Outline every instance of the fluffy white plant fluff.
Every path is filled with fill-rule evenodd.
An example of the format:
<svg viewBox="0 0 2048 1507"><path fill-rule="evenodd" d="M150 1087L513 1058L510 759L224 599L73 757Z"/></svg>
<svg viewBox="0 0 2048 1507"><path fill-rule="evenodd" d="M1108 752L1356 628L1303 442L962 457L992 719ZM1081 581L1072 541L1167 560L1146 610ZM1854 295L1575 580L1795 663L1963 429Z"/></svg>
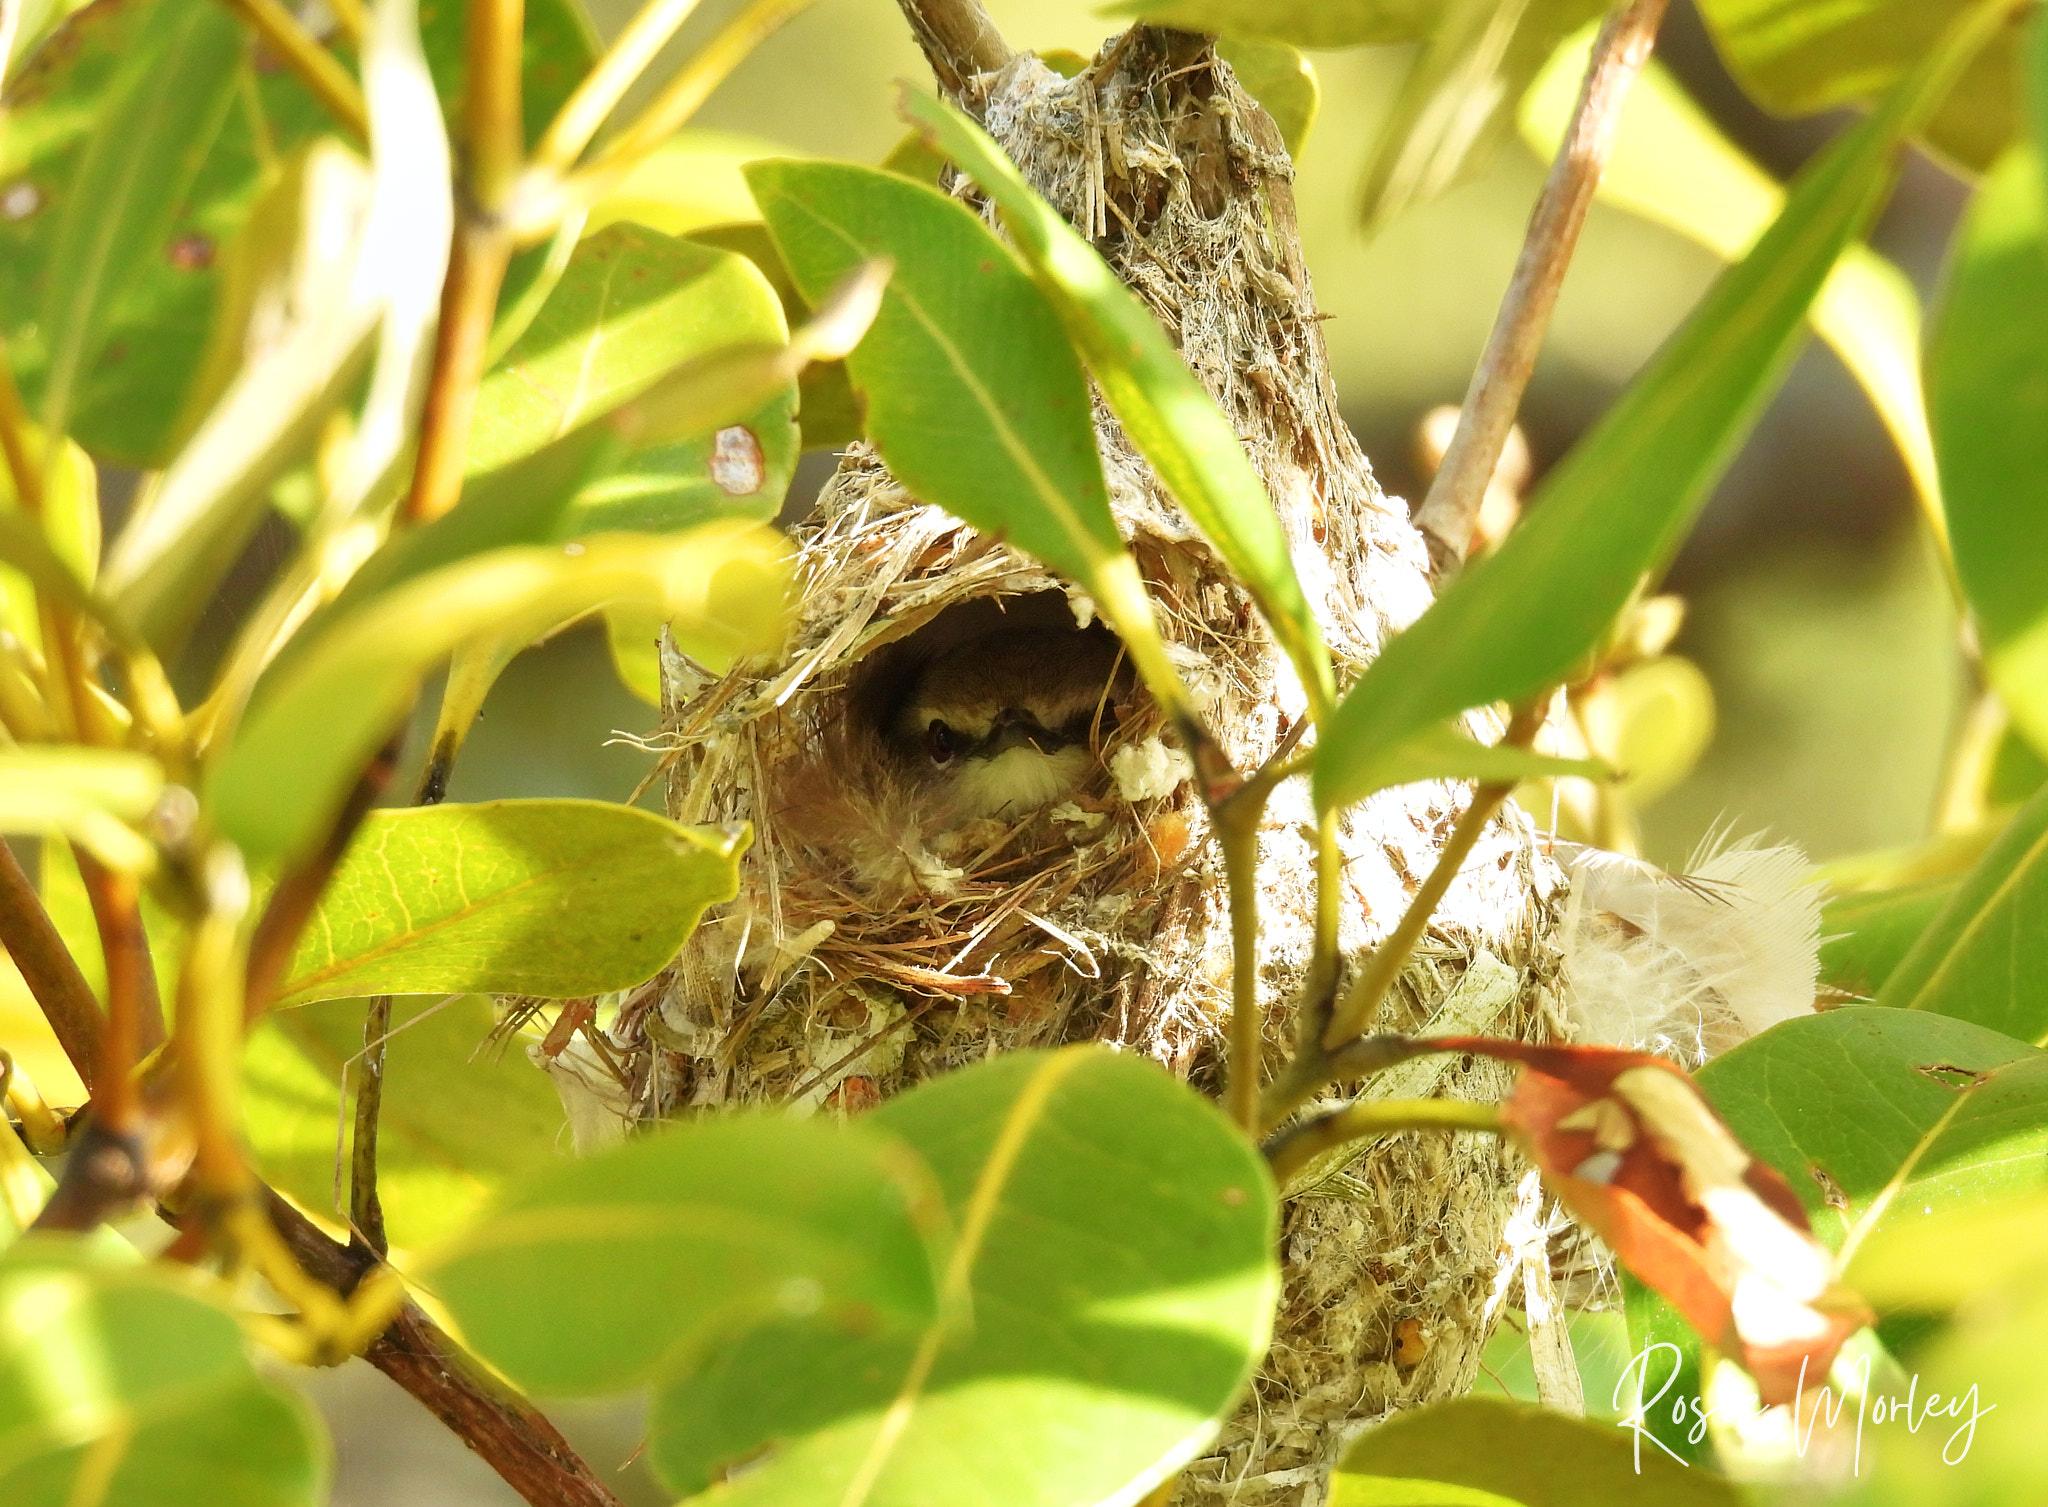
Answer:
<svg viewBox="0 0 2048 1507"><path fill-rule="evenodd" d="M1692 1069L1777 1022L1812 1010L1816 996L1821 895L1804 854L1792 846L1757 846L1753 839L1726 845L1712 834L1681 875L1608 851L1560 843L1556 855L1572 876L1563 933L1569 1012L1576 1040L1660 1053Z"/></svg>

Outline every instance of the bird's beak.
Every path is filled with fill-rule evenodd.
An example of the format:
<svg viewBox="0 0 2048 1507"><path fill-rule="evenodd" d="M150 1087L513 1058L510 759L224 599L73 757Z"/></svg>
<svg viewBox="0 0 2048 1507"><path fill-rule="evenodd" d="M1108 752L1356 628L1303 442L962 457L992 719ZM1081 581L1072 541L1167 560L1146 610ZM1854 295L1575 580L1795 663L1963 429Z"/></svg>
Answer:
<svg viewBox="0 0 2048 1507"><path fill-rule="evenodd" d="M1067 740L1060 734L1045 729L1029 711L1019 708L1005 708L994 720L982 747L987 757L997 757L1011 749L1028 745L1043 754L1051 755L1066 745Z"/></svg>

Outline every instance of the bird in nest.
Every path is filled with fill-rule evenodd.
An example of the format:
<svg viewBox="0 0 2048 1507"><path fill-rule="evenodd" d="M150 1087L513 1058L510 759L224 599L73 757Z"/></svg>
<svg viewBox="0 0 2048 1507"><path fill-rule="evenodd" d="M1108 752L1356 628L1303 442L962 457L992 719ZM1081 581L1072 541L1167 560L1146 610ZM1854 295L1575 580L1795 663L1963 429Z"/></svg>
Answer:
<svg viewBox="0 0 2048 1507"><path fill-rule="evenodd" d="M906 880L927 891L946 894L961 875L948 861L986 833L1012 825L1083 789L1100 765L1097 751L1132 683L1115 636L1099 628L1000 626L934 650L907 644L886 671L849 698L847 714L822 729L818 752L787 785L777 818L785 834L872 890Z"/></svg>

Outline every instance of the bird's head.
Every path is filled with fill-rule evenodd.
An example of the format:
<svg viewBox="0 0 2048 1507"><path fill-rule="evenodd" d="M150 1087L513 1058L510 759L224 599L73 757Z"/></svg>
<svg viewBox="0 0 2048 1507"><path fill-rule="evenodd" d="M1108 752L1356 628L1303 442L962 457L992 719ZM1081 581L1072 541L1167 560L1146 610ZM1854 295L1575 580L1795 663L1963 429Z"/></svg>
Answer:
<svg viewBox="0 0 2048 1507"><path fill-rule="evenodd" d="M940 789L958 819L1020 815L1072 791L1083 782L1091 763L1091 736L1113 725L1118 646L1111 634L1098 630L1021 628L988 632L941 653L920 670L902 697L889 730L898 758L920 781Z"/></svg>

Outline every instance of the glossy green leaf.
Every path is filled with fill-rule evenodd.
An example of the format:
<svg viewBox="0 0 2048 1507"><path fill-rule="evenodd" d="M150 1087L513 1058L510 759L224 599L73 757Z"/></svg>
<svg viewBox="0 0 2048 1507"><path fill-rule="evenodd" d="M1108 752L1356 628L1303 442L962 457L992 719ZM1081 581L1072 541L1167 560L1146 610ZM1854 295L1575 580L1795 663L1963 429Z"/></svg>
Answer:
<svg viewBox="0 0 2048 1507"><path fill-rule="evenodd" d="M230 12L211 6L159 5L136 35L133 50L111 85L57 211L39 327L47 354L40 404L46 428L66 433L82 381L102 350L112 308L124 298L143 263L162 254L181 200L195 180L227 112L244 52L244 36Z"/></svg>
<svg viewBox="0 0 2048 1507"><path fill-rule="evenodd" d="M548 1077L534 1068L517 1039L499 1048L486 1044L495 1019L491 1000L467 994L451 1001L437 996L394 999L386 1051L378 1135L379 1199L393 1244L413 1251L464 1228L507 1181L560 1166L569 1156L562 1106ZM344 1220L349 1198L346 1169L337 1179L336 1157L348 1155L341 1090L346 1077L350 1105L360 1081L366 1002L348 999L271 1012L249 1038L242 1060L242 1104L245 1133L261 1175L307 1209Z"/></svg>
<svg viewBox="0 0 2048 1507"><path fill-rule="evenodd" d="M1493 0L1449 0L1436 27L1415 57L1378 134L1363 174L1358 217L1370 233L1416 204L1432 199L1481 169L1512 126L1515 103L1567 35L1606 9L1603 0L1533 0L1505 6Z"/></svg>
<svg viewBox="0 0 2048 1507"><path fill-rule="evenodd" d="M81 841L105 861L132 870L148 867L150 846L132 829L149 815L164 787L164 771L152 757L121 750L38 745L0 747L0 832L61 835Z"/></svg>
<svg viewBox="0 0 2048 1507"><path fill-rule="evenodd" d="M467 479L458 505L441 519L393 538L355 574L335 606L337 616L422 575L491 549L520 544L565 543L599 531L679 529L693 508L746 517L766 511L759 495L727 490L711 477L723 428L750 423L750 413L788 388L799 372L818 361L837 361L859 340L873 316L887 268L869 266L856 275L783 344L748 343L711 352L659 380L637 399L508 465ZM786 430L756 430L766 476L763 493L785 486ZM695 459L655 471L665 452ZM635 491L636 466L650 467L645 492ZM717 644L704 640L696 647L715 654ZM725 500L714 502L706 483ZM636 440L644 449L628 456Z"/></svg>
<svg viewBox="0 0 2048 1507"><path fill-rule="evenodd" d="M317 427L352 394L354 371L376 337L368 385L346 443L330 458L326 505L342 520L396 499L399 461L409 446L422 403L453 221L448 143L415 22L415 0L380 0L371 10L362 52L373 161L367 176L339 147L316 142L301 173L285 175L277 190L298 200L279 207L267 193L251 218L259 225L278 218L296 245L270 296L255 294L283 327L271 348L246 354L231 382L117 539L107 571L119 601L155 644L176 643L263 516L272 484L309 445Z"/></svg>
<svg viewBox="0 0 2048 1507"><path fill-rule="evenodd" d="M1956 881L1941 878L1884 890L1853 892L1833 897L1824 904L1820 928L1820 984L1867 1000L1875 997L1923 932L1956 892Z"/></svg>
<svg viewBox="0 0 2048 1507"><path fill-rule="evenodd" d="M929 1321L934 1311L936 1241L944 1224L928 1175L916 1157L872 1127L760 1114L684 1123L507 1189L488 1216L427 1264L427 1277L476 1350L520 1385L558 1396L615 1391L645 1383L690 1360L718 1337L785 1314L805 1314L870 1338Z"/></svg>
<svg viewBox="0 0 2048 1507"><path fill-rule="evenodd" d="M1938 95L1996 16L1989 10L1974 13L1974 28L1955 35L1868 120L1846 135L1801 175L1778 218L1745 259L1727 271L1629 389L1545 479L1520 525L1497 550L1465 569L1411 628L1397 636L1348 694L1321 740L1314 780L1319 807L1340 807L1369 794L1372 762L1415 732L1475 705L1527 697L1558 681L1597 645L1644 578L1660 570L1795 355L1807 310L1842 250L1862 232L1889 189L1900 136Z"/></svg>
<svg viewBox="0 0 2048 1507"><path fill-rule="evenodd" d="M106 589L154 644L174 644L195 619L264 516L272 483L308 451L322 422L350 397L372 355L380 310L373 299L356 296L355 274L364 250L363 228L373 192L370 172L352 153L330 141L312 148L301 172L286 176L256 209L260 234L278 219L301 248L271 290L273 306L284 312L271 342L243 355L218 398L158 480L140 499L108 550ZM210 383L212 371L204 367L195 381Z"/></svg>
<svg viewBox="0 0 2048 1507"><path fill-rule="evenodd" d="M796 1316L748 1332L657 1389L650 1424L650 1461L674 1490L701 1491L719 1466L776 1444L758 1469L728 1479L718 1498L733 1505L865 1502L877 1507L944 1502L1089 1502L1134 1500L1193 1456L1231 1410L1267 1344L1276 1292L1274 1193L1260 1157L1211 1104L1143 1058L1075 1047L1055 1054L1016 1052L928 1082L872 1112L864 1122L903 1138L935 1172L956 1227L938 1318L919 1331L864 1333Z"/></svg>
<svg viewBox="0 0 2048 1507"><path fill-rule="evenodd" d="M1913 1379L1871 1389L1887 1399L1888 1417L1877 1427L1876 1398L1871 1399L1858 1487L1850 1501L1857 1507L2017 1507L2039 1495L2041 1443L2039 1420L2048 1416L2048 1376L2040 1362L2048 1350L2048 1289L2036 1271L2002 1282L1998 1258L1977 1247L1963 1254L1964 1270L1983 1273L1973 1303L1961 1311L1932 1344L1912 1355Z"/></svg>
<svg viewBox="0 0 2048 1507"><path fill-rule="evenodd" d="M1723 134L1673 75L1653 56L1630 87L1597 191L1598 198L1681 234L1731 262L1745 255L1784 205L1784 188ZM1860 242L1845 249L1809 311L1809 321L1858 380L1893 440L1931 524L1942 529L1941 496L1921 386L1920 303L1912 283L1896 265ZM1561 46L1523 96L1518 113L1523 139L1546 162L1555 156L1568 128L1597 27L1588 27Z"/></svg>
<svg viewBox="0 0 2048 1507"><path fill-rule="evenodd" d="M1935 1012L1973 1022L2038 1045L2048 1044L2048 789L2024 806L1952 894L1889 976L1877 997L1883 1005Z"/></svg>
<svg viewBox="0 0 2048 1507"><path fill-rule="evenodd" d="M1930 355L1931 411L1945 490L1955 565L1983 640L1986 670L2019 728L2040 751L2048 752L2048 470L2048 368L2036 332L2048 318L2048 221L2039 159L2028 145L2006 155L1977 196L1951 257L1948 292Z"/></svg>
<svg viewBox="0 0 2048 1507"><path fill-rule="evenodd" d="M459 644L486 634L539 633L585 611L612 606L643 606L736 653L765 647L781 629L787 583L783 543L760 525L714 524L669 539L613 534L553 549L530 547L497 550L425 573L342 616L264 688L237 738L210 771L203 789L213 817L254 862L297 855L319 840L370 756L404 716L422 678Z"/></svg>
<svg viewBox="0 0 2048 1507"><path fill-rule="evenodd" d="M588 237L577 247L562 278L529 328L479 386L467 460L472 475L502 467L645 391L654 381L686 360L738 342L779 342L787 336L779 302L760 272L746 258L623 223Z"/></svg>
<svg viewBox="0 0 2048 1507"><path fill-rule="evenodd" d="M221 251L234 241L273 165L334 125L287 68L252 67L245 55L204 162L176 204L173 221L138 264L126 298L110 309L103 355L84 375L72 430L93 453L136 466L161 467L192 420L191 394L204 359L223 274ZM0 217L0 315L21 380L33 402L42 390L48 348L37 318L56 255L55 228L74 196L86 140L108 108L109 92L125 61L139 57L143 34L159 13L214 17L236 31L231 13L181 0L99 0L76 13L10 84L0 145L0 182L20 208ZM526 6L526 58L523 94L530 134L537 134L590 64L593 42L574 0L531 0ZM424 43L443 101L456 101L462 57L463 7L459 0L424 0L419 10Z"/></svg>
<svg viewBox="0 0 2048 1507"><path fill-rule="evenodd" d="M799 381L800 397L798 413L804 450L839 450L863 436L865 409L841 360L807 366ZM692 239L742 254L756 265L781 300L786 321L793 329L812 319L815 312L799 291L764 223L752 222L707 228L693 234Z"/></svg>
<svg viewBox="0 0 2048 1507"><path fill-rule="evenodd" d="M1826 5L1784 0L1701 0L1700 9L1731 73L1753 98L1776 114L1803 114L1878 98L1913 68L1971 6L1973 0L1831 0ZM1929 141L1965 166L1986 169L2018 132L2020 113L2020 61L2025 11L2019 9L1970 65L1923 128Z"/></svg>
<svg viewBox="0 0 2048 1507"><path fill-rule="evenodd" d="M1743 1144L1782 1174L1806 1207L1816 1235L1848 1265L1867 1240L1882 1244L1944 1223L1959 1212L2043 1187L2048 1147L2048 1055L1992 1030L1930 1013L1869 1006L1843 1008L1787 1021L1710 1062L1698 1075L1700 1085ZM1640 1352L1659 1344L1675 1369L1666 1396L1697 1396L1700 1390L1700 1344L1666 1304L1631 1279L1628 1284L1630 1338ZM1686 1423L1654 1409L1644 1422L1655 1437L1680 1457L1697 1458L1701 1441L1688 1438Z"/></svg>
<svg viewBox="0 0 2048 1507"><path fill-rule="evenodd" d="M1950 1211L1942 1218L1888 1231L1862 1245L1849 1269L1848 1280L1857 1292L1880 1309L1950 1310L1979 1297L1985 1290L2048 1268L2048 1190Z"/></svg>
<svg viewBox="0 0 2048 1507"><path fill-rule="evenodd" d="M100 0L77 11L10 84L0 140L0 179L20 211L0 218L0 312L19 379L32 406L41 402L51 350L40 314L65 258L63 225L69 216L92 216L97 208L83 178L95 129L109 129L124 68L148 61L148 38L162 27L184 24L231 50L225 90L182 100L171 108L210 108L213 127L194 164L167 162L179 144L165 138L150 155L158 161L150 192L174 191L166 220L130 266L126 296L97 310L103 336L98 359L83 369L71 404L73 433L95 453L134 465L159 465L169 457L207 342L219 250L231 242L257 191L259 171L245 115L231 105L237 88L251 79L239 25L226 10L148 0ZM319 109L281 69L253 76L271 127L293 126L287 146L305 138ZM127 142L116 142L127 162L140 160ZM198 170L181 186L174 179L189 167Z"/></svg>
<svg viewBox="0 0 2048 1507"><path fill-rule="evenodd" d="M75 442L66 441L64 458L46 480L43 516L32 525L21 512L10 469L0 465L0 507L22 525L22 532L34 531L80 585L90 583L98 569L100 549L100 520L96 470L91 460ZM19 570L0 566L0 624L25 645L41 651L41 623L32 579ZM0 561L6 558L4 543L0 543Z"/></svg>
<svg viewBox="0 0 2048 1507"><path fill-rule="evenodd" d="M1298 49L1286 43L1225 36L1216 43L1217 55L1228 64L1242 86L1274 119L1291 158L1299 159L1320 107L1321 89L1312 65Z"/></svg>
<svg viewBox="0 0 2048 1507"><path fill-rule="evenodd" d="M895 268L868 336L847 357L849 374L868 401L868 432L885 461L911 492L990 534L1002 535L1084 586L1125 643L1155 697L1174 705L1178 686L1137 573L1113 522L1094 436L1086 380L1055 313L1007 247L963 205L926 186L883 171L838 163L773 161L748 164L747 179L801 292L818 301L865 262L887 258Z"/></svg>
<svg viewBox="0 0 2048 1507"><path fill-rule="evenodd" d="M1039 286L1053 305L1127 435L1257 603L1319 710L1334 694L1333 674L1315 620L1301 589L1278 517L1229 419L1183 361L1157 322L1088 242L1033 190L997 145L966 116L937 98L905 87L899 107L995 201Z"/></svg>
<svg viewBox="0 0 2048 1507"><path fill-rule="evenodd" d="M1536 753L1518 747L1480 744L1456 727L1448 724L1423 730L1398 747L1388 751L1364 777L1376 789L1433 779L1497 781L1513 782L1548 777L1573 777L1595 780L1613 780L1616 771L1599 759L1570 759Z"/></svg>
<svg viewBox="0 0 2048 1507"><path fill-rule="evenodd" d="M733 898L744 831L682 827L638 808L582 800L527 800L372 812L326 888L280 989L279 1005L355 996L475 991L563 998L596 995L642 983L673 958L707 904Z"/></svg>
<svg viewBox="0 0 2048 1507"><path fill-rule="evenodd" d="M1807 1208L1819 1239L1846 1256L1876 1232L1940 1219L1948 1211L2048 1185L2048 1054L1982 1026L1928 1012L1852 1006L1787 1021L1707 1064L1698 1082L1742 1142L1784 1175Z"/></svg>
<svg viewBox="0 0 2048 1507"><path fill-rule="evenodd" d="M226 1310L200 1297L201 1283L98 1252L82 1241L31 1235L0 1260L0 1413L0 1497L13 1507L313 1507L326 1499L328 1450L310 1406L295 1393L260 1376L247 1358L238 1324Z"/></svg>
<svg viewBox="0 0 2048 1507"><path fill-rule="evenodd" d="M1430 35L1445 7L1446 0L1120 0L1104 9L1106 15L1128 16L1181 29L1279 41L1306 48L1335 48L1419 41Z"/></svg>
<svg viewBox="0 0 2048 1507"><path fill-rule="evenodd" d="M671 236L694 235L709 227L759 222L761 216L742 170L751 161L795 156L787 145L737 133L685 128L651 151L592 205L585 234L593 235L612 224L628 221Z"/></svg>
<svg viewBox="0 0 2048 1507"><path fill-rule="evenodd" d="M1475 1395L1394 1415L1350 1446L1332 1479L1331 1507L1589 1507L1633 1507L1652 1500L1661 1507L1739 1507L1747 1499L1730 1481L1667 1459L1654 1447L1644 1448L1626 1429L1565 1415L1521 1402Z"/></svg>

